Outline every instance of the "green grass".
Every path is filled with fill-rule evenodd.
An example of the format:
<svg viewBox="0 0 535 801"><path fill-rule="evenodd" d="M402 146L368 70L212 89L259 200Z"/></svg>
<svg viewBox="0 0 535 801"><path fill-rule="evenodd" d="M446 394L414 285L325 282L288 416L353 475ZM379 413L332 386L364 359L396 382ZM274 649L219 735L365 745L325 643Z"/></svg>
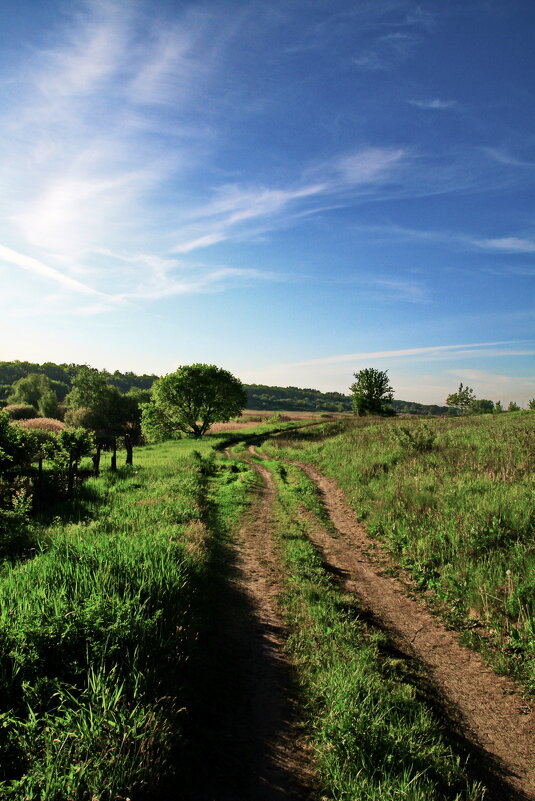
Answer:
<svg viewBox="0 0 535 801"><path fill-rule="evenodd" d="M76 522L55 521L42 537L41 550L32 559L5 566L0 579L0 791L3 798L55 801L96 797L101 801L123 797L152 798L158 786L180 762L184 709L190 703L189 662L194 655L203 613L203 594L209 573L209 535L202 517L208 476L213 470L210 443L181 442L143 449L137 452L138 467L87 481L74 507Z"/></svg>
<svg viewBox="0 0 535 801"><path fill-rule="evenodd" d="M431 602L437 602L450 621L466 631L465 640L483 649L498 669L514 672L530 691L535 691L535 573L533 475L535 414L519 414L431 420L424 424L414 420L375 420L360 418L353 423L282 435L265 444L265 451L279 458L309 461L336 480L371 533L409 573Z"/></svg>
<svg viewBox="0 0 535 801"><path fill-rule="evenodd" d="M386 801L403 798L413 801L445 800L475 801L484 795L480 786L469 779L464 764L466 756L450 743L443 728L424 697L416 688L414 669L403 659L391 654L385 636L364 623L355 599L342 593L324 568L320 555L308 538L308 529L315 519L325 524L325 514L314 485L298 468L270 463L276 479L279 499L278 514L283 557L287 572L286 587L282 601L290 636L287 647L294 661L304 709L304 721L323 784L321 797L341 801Z"/></svg>

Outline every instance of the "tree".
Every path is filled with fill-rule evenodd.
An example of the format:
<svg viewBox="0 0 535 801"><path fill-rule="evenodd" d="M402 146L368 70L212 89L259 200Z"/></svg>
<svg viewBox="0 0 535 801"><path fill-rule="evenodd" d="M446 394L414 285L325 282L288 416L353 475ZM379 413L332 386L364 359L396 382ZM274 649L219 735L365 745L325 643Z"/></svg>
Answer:
<svg viewBox="0 0 535 801"><path fill-rule="evenodd" d="M511 412L512 411L520 411L521 407L515 402L514 401L510 401L508 405L508 407L507 411Z"/></svg>
<svg viewBox="0 0 535 801"><path fill-rule="evenodd" d="M241 382L229 372L214 365L195 364L188 366L182 366L175 372L158 379L152 387L152 399L150 403L142 405L142 426L144 434L150 439L159 439L181 433L192 434L197 438L205 434L214 422L225 422L240 414L247 404L247 395Z"/></svg>
<svg viewBox="0 0 535 801"><path fill-rule="evenodd" d="M31 405L37 410L42 397L48 393L53 393L55 398L56 397L49 379L46 375L39 373L32 373L20 379L13 384L12 391L7 401L13 404L26 404Z"/></svg>
<svg viewBox="0 0 535 801"><path fill-rule="evenodd" d="M535 398L528 400L528 409L531 410L535 410Z"/></svg>
<svg viewBox="0 0 535 801"><path fill-rule="evenodd" d="M354 374L356 380L350 387L352 394L352 406L354 413L360 416L369 414L376 415L389 415L394 413L389 403L393 398L393 389L390 385L387 371L382 371L372 368L366 368Z"/></svg>
<svg viewBox="0 0 535 801"><path fill-rule="evenodd" d="M495 413L499 414L503 412L503 410L504 412L502 403L499 399L495 404L494 411Z"/></svg>
<svg viewBox="0 0 535 801"><path fill-rule="evenodd" d="M473 389L469 388L468 386L464 387L462 383L460 383L458 391L449 395L446 399L446 404L455 409L461 414L466 414L471 408L476 399Z"/></svg>
<svg viewBox="0 0 535 801"><path fill-rule="evenodd" d="M492 400L482 399L477 399L473 401L470 407L470 413L478 415L481 414L488 414L494 412L494 403Z"/></svg>
<svg viewBox="0 0 535 801"><path fill-rule="evenodd" d="M93 435L88 431L83 428L64 428L57 436L57 440L59 448L67 467L67 494L68 498L72 498L73 496L79 460L84 456L89 455L93 447ZM62 460L60 455L57 459Z"/></svg>
<svg viewBox="0 0 535 801"><path fill-rule="evenodd" d="M103 448L110 449L112 453L111 466L112 471L117 470L117 437L124 436L125 446L127 454L126 463L131 465L133 461L133 447L139 433L140 417L139 405L134 397L129 397L121 394L117 387L109 384L105 374L95 369L84 366L79 371L72 383L72 389L66 399L72 409L64 416L69 425L80 426L95 432L96 452L93 458L94 474L99 475L100 456Z"/></svg>

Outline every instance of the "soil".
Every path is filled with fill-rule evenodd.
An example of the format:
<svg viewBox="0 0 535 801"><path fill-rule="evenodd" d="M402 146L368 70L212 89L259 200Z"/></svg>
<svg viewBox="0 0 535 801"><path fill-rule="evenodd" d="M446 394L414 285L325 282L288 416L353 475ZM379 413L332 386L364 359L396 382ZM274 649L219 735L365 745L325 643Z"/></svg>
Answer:
<svg viewBox="0 0 535 801"><path fill-rule="evenodd" d="M271 474L261 465L251 464L260 480L257 497L238 535L236 555L238 589L248 598L252 615L240 633L249 644L247 670L252 679L250 689L251 694L249 724L251 739L261 745L253 755L250 766L252 784L250 798L260 801L278 801L285 798L305 799L310 797L314 778L310 757L301 734L296 726L295 705L292 689L292 667L284 651L284 627L281 619L277 600L281 592L281 568L275 542L273 513L276 491Z"/></svg>

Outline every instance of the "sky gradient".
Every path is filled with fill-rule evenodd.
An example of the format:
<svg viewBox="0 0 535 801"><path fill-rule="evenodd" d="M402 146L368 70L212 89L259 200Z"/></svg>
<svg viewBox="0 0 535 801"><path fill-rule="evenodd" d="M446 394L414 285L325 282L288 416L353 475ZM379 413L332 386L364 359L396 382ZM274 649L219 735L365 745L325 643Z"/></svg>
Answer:
<svg viewBox="0 0 535 801"><path fill-rule="evenodd" d="M97 367L163 374L193 362L215 363L248 382L348 391L354 372L369 366L388 370L396 398L438 404L463 381L480 397L525 404L535 396L535 217L535 8L530 0L451 0L447 3L405 0L224 2L28 2L5 6L0 41L0 268L1 359L87 363Z"/></svg>

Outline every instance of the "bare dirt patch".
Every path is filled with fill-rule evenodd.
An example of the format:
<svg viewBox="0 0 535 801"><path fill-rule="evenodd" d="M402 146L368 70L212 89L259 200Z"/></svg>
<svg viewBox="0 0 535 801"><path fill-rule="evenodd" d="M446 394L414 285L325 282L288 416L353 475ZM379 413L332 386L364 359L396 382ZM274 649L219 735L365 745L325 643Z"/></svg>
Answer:
<svg viewBox="0 0 535 801"><path fill-rule="evenodd" d="M322 418L322 413L307 412L286 412L245 410L240 419L234 420L224 423L216 423L211 426L210 433L218 433L228 431L234 431L257 426L263 422L267 422L276 414L282 422L310 420L321 422ZM332 417L337 416L333 414Z"/></svg>
<svg viewBox="0 0 535 801"><path fill-rule="evenodd" d="M397 579L384 575L380 567L368 556L374 545L346 502L340 487L309 465L299 465L318 486L328 513L337 533L336 538L319 526L314 536L315 544L321 548L327 562L340 574L345 589L356 593L374 621L385 630L400 649L413 656L423 665L436 692L442 698L459 729L475 746L486 763L487 783L489 770L495 776L489 789L494 799L535 799L535 715L516 685L506 677L499 676L487 667L478 654L460 645L457 633L449 630L415 599L409 596L406 587Z"/></svg>
<svg viewBox="0 0 535 801"><path fill-rule="evenodd" d="M250 797L262 801L273 801L284 798L306 799L310 796L313 779L309 756L302 738L294 726L295 713L291 687L291 667L284 653L284 628L280 618L277 599L281 592L281 569L274 541L274 529L273 510L275 498L274 482L269 472L260 465L253 465L259 479L259 494L238 535L236 553L236 584L249 600L252 615L244 624L243 637L249 644L247 651L247 670L252 678L249 723L252 737L258 745L252 755L251 774L256 785Z"/></svg>

